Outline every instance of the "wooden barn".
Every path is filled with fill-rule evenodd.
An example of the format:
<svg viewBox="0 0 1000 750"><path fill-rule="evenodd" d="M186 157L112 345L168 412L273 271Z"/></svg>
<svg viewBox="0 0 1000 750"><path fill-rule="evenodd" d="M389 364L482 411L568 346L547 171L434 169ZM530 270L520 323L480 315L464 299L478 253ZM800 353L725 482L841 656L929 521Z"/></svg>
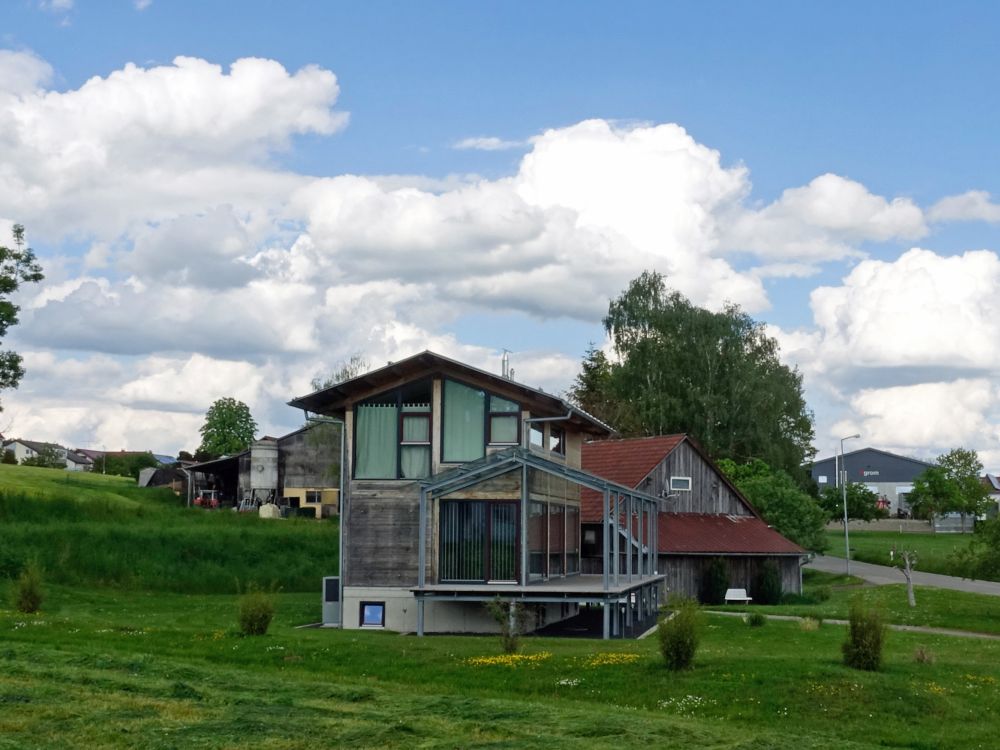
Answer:
<svg viewBox="0 0 1000 750"><path fill-rule="evenodd" d="M746 588L752 595L756 579L764 563L771 561L779 568L784 592L801 593L801 564L807 552L770 527L695 441L685 434L656 437L588 442L582 448L583 469L663 500L664 511L658 515L658 571L666 576L667 593L698 597L706 568L713 558L723 558L728 570L730 588ZM601 497L585 491L582 498L584 571L597 572L603 563L601 524Z"/></svg>
<svg viewBox="0 0 1000 750"><path fill-rule="evenodd" d="M532 630L574 616L583 603L602 607L604 637L623 634L655 619L664 577L656 573L657 499L645 492L581 470L581 449L586 440L611 436L610 427L555 396L513 381L508 373L492 374L428 351L289 402L307 413L343 420L346 441L342 511L343 559L340 581L340 613L343 627L376 627L415 632L493 632L498 628L482 604L499 596L526 604L533 615ZM601 571L587 575L581 566L581 492L593 492L598 515L597 532L607 542ZM613 532L614 519L626 513L635 521L620 533ZM634 550L634 554L610 556L620 547Z"/></svg>

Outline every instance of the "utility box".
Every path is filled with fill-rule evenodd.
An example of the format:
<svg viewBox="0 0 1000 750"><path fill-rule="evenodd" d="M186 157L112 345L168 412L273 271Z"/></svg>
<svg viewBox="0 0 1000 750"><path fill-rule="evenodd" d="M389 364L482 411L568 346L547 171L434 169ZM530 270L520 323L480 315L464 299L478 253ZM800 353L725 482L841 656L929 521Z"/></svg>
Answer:
<svg viewBox="0 0 1000 750"><path fill-rule="evenodd" d="M323 577L323 583L322 606L322 620L324 626L340 626L341 607L340 594L340 582L339 577Z"/></svg>

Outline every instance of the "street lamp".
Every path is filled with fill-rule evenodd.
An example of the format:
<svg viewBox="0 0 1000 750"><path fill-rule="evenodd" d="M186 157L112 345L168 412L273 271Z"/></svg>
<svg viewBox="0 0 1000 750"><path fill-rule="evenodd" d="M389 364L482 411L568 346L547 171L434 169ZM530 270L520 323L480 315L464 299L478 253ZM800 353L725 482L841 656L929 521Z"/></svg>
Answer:
<svg viewBox="0 0 1000 750"><path fill-rule="evenodd" d="M844 442L847 440L861 438L860 434L855 434L840 439L840 467L839 471L843 472L843 477L838 476L838 480L842 479L841 483L843 502L843 514L845 538L845 550L846 574L850 576L850 555L848 521L847 492L847 476L844 452Z"/></svg>

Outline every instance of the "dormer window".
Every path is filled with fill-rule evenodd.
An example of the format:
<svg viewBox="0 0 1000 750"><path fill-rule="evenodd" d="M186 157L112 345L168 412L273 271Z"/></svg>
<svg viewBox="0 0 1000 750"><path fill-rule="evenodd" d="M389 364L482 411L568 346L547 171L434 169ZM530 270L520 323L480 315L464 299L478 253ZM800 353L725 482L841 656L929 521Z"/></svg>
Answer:
<svg viewBox="0 0 1000 750"><path fill-rule="evenodd" d="M549 436L548 447L550 452L560 455L565 455L565 432L563 428L551 424Z"/></svg>

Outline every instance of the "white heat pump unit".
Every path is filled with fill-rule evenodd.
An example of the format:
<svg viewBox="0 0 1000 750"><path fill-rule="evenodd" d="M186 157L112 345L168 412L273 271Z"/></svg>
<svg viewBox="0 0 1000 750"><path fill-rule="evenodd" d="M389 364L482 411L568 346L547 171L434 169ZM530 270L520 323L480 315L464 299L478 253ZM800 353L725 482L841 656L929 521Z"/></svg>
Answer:
<svg viewBox="0 0 1000 750"><path fill-rule="evenodd" d="M341 601L340 600L340 584L339 577L323 577L323 584L322 607L322 620L324 626L340 626Z"/></svg>

